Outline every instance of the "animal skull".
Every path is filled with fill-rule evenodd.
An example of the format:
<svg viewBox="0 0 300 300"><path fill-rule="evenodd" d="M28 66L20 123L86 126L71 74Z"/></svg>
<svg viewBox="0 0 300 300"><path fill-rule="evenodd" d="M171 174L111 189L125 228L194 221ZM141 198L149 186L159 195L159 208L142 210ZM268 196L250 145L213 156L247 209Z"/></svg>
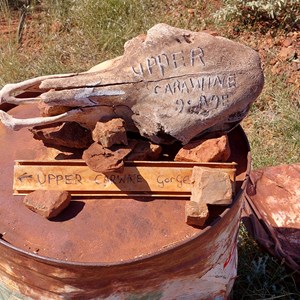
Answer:
<svg viewBox="0 0 300 300"><path fill-rule="evenodd" d="M146 36L139 36L127 42L123 56L96 66L87 72L46 76L39 77L14 84L7 84L0 92L0 103L10 103L18 105L33 103L40 105L43 116L26 119L15 119L4 111L0 111L0 118L3 124L15 130L23 128L60 122L74 121L91 130L99 120L108 117L122 117L130 130L138 130L140 134L157 143L168 143L177 139L184 144L205 131L231 127L242 119L247 112L250 104L257 98L263 87L263 75L258 54L250 48L226 39L201 32L195 32L174 28L164 24L158 24L149 30Z"/></svg>

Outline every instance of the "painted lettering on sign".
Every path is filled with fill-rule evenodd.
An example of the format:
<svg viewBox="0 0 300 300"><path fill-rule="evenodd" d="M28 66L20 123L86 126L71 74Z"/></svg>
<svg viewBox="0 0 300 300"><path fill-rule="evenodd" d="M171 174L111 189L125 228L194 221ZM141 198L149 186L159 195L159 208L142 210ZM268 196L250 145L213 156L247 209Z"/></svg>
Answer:
<svg viewBox="0 0 300 300"><path fill-rule="evenodd" d="M191 185L190 175L183 174L169 175L173 173L164 172L150 177L150 181L148 182L149 178L144 178L141 174L134 172L128 172L120 174L118 173L112 173L108 175L105 175L101 173L97 173L89 172L88 174L79 172L77 173L68 173L64 174L61 170L56 173L53 171L48 173L48 172L39 171L35 173L30 174L26 171L26 178L23 173L17 178L21 183L18 185L32 185L41 188L70 188L71 190L78 189L85 190L85 186L103 189L108 189L116 187L123 188L133 187L139 189L146 189L149 184L153 187L160 189L163 189L171 185L176 186L177 189L186 189L186 185Z"/></svg>
<svg viewBox="0 0 300 300"><path fill-rule="evenodd" d="M83 179L81 175L79 174L63 174L65 175L59 174L54 174L50 173L48 174L40 173L36 175L36 179L39 184L42 185L55 185L57 186L62 184L71 185L81 185Z"/></svg>
<svg viewBox="0 0 300 300"><path fill-rule="evenodd" d="M122 173L110 173L104 174L95 172L89 168L83 161L76 161L71 163L63 161L47 162L43 164L39 161L19 161L15 164L14 171L14 184L13 186L15 194L25 194L32 191L41 189L64 190L69 191L75 195L87 195L91 194L96 195L126 195L141 194L145 195L149 193L155 195L173 196L177 191L176 197L186 197L190 195L192 184L192 173L194 165L208 167L210 163L206 163L154 162L127 162ZM235 164L220 164L221 170L227 170L230 176L234 176Z"/></svg>
<svg viewBox="0 0 300 300"><path fill-rule="evenodd" d="M190 176L183 176L179 175L175 177L171 176L172 177L160 175L158 177L157 175L156 182L158 183L159 187L163 188L167 185L173 183L175 183L178 189L184 187L182 186L187 184L189 185L191 184L191 180Z"/></svg>
<svg viewBox="0 0 300 300"><path fill-rule="evenodd" d="M107 176L103 176L102 174L95 175L94 182L99 185L103 184L106 185L107 183L122 184L136 184L140 183L145 182L144 178L139 174L126 174L122 175L116 174L111 174Z"/></svg>

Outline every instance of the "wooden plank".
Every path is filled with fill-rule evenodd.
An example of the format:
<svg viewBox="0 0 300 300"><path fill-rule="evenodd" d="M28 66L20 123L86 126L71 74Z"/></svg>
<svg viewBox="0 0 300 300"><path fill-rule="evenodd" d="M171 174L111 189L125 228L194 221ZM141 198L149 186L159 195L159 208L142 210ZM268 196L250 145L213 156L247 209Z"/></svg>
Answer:
<svg viewBox="0 0 300 300"><path fill-rule="evenodd" d="M70 191L72 195L91 196L89 195L106 196L117 196L121 197L130 196L180 197L189 197L191 190L191 180L192 170L194 166L200 166L216 168L229 173L232 181L235 182L235 163L192 163L170 162L126 162L123 173L111 173L107 174L97 173L88 168L82 160L69 161L16 161L14 169L14 194L18 195L23 194L27 194L35 190L45 189L50 190L65 190Z"/></svg>

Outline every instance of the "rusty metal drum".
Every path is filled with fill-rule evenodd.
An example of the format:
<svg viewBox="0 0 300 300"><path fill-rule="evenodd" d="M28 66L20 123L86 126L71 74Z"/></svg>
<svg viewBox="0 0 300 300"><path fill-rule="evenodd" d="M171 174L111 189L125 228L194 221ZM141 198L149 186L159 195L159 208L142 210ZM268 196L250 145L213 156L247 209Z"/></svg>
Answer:
<svg viewBox="0 0 300 300"><path fill-rule="evenodd" d="M33 140L30 132L25 129L18 132L10 131L0 124L0 157L1 163L0 186L0 299L129 299L227 299L233 285L237 267L237 239L244 193L250 170L250 153L248 141L241 127L237 127L228 134L232 153L230 160L237 163L236 191L233 203L230 207L210 208L210 215L208 225L202 229L186 225L184 215L185 201L176 199L124 199L79 197L72 201L66 212L50 221L28 210L22 203L22 196L12 196L13 168L15 159L32 159L59 158L55 151L46 147L39 141ZM26 110L15 107L9 112L17 117L28 117L31 113L30 107Z"/></svg>

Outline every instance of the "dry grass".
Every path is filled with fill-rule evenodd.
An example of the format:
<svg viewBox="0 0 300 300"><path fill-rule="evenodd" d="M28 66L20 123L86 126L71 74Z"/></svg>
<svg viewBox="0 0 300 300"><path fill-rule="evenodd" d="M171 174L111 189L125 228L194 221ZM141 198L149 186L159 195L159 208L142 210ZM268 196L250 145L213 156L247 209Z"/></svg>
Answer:
<svg viewBox="0 0 300 300"><path fill-rule="evenodd" d="M259 167L298 162L300 161L300 108L295 102L291 101L292 97L292 93L285 85L282 76L274 77L267 73L265 89L260 97L253 106L248 118L242 123L250 141L251 145L253 161L255 168Z"/></svg>

